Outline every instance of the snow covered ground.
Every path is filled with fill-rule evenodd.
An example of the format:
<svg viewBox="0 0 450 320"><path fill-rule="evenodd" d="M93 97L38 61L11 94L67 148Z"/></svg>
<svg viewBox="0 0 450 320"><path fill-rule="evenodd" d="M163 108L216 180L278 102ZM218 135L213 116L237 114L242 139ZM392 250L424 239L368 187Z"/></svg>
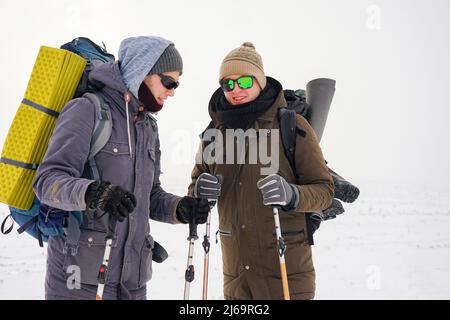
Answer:
<svg viewBox="0 0 450 320"><path fill-rule="evenodd" d="M450 199L446 193L450 188L450 182L412 184L404 182L355 181L363 191L355 204L345 206L347 211L335 220L323 223L316 236L314 255L317 277L316 299L450 299ZM45 264L45 250L39 248L35 240L27 236L18 236L15 232L8 236L0 235L0 299L42 299ZM154 275L149 285L149 299L183 299L184 271L186 266L188 243L186 239L188 231L186 226L161 224L152 221L152 235L169 251L169 259L161 265L154 264ZM220 244L215 245L215 236L212 236L209 299L223 299ZM196 279L191 288L191 299L201 299L201 285L203 262L202 240L197 240L195 247L194 264L196 268ZM167 190L182 195L186 188L176 187L176 180L166 181ZM2 205L0 211L0 219L6 216L6 207ZM217 219L213 219L212 235L217 228ZM199 236L204 232L204 228L199 226Z"/></svg>
<svg viewBox="0 0 450 320"><path fill-rule="evenodd" d="M128 1L125 7L122 1L37 0L0 1L0 33L5 49L0 51L0 65L5 76L0 78L0 147L2 147L19 102L23 96L40 45L57 47L79 36L86 36L98 43L106 43L109 51L117 56L120 43L126 37L151 34L165 37L175 43L183 57L185 68L177 94L158 116L164 174L161 178L167 191L181 195L185 193L200 131L210 122L206 106L217 85L217 72L224 56L245 41L252 41L263 58L266 75L275 77L286 88L304 88L309 80L323 77L337 79L337 88L321 145L327 160L333 161L333 167L361 188L361 196L355 204L345 206L347 211L335 220L323 223L315 237L314 255L317 277L316 299L450 299L450 151L446 146L450 137L450 97L448 93L450 62L449 32L450 28L449 0L362 1L358 0L279 1L274 7L272 1L250 0L239 4L239 15L235 5L224 5L220 2L171 0L170 14L148 14L168 11L165 1ZM14 232L7 236L0 235L0 299L42 299L45 265L45 249L39 248L36 239ZM188 244L188 227L152 222L152 234L169 252L169 259L161 265L154 264L154 276L149 285L149 299L182 299ZM221 253L212 236L209 298L222 299ZM200 239L196 242L194 263L198 274L190 292L193 299L201 298L203 251ZM242 15L249 26L232 32L222 26L242 24ZM7 215L7 207L0 203L0 221ZM217 214L214 213L212 230L217 230ZM260 21L270 21L270 28L261 25ZM116 23L132 16L125 25ZM411 177L414 182L399 182ZM360 177L380 180L356 180ZM200 236L205 227L199 227Z"/></svg>

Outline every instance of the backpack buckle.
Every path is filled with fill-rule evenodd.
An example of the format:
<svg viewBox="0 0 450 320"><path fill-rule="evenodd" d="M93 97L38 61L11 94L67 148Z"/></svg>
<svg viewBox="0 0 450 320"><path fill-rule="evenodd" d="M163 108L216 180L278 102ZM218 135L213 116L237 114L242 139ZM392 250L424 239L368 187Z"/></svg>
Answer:
<svg viewBox="0 0 450 320"><path fill-rule="evenodd" d="M78 251L78 245L76 244L71 244L67 242L69 241L65 241L63 248L63 254L65 255L70 252L70 253L72 256L76 256Z"/></svg>

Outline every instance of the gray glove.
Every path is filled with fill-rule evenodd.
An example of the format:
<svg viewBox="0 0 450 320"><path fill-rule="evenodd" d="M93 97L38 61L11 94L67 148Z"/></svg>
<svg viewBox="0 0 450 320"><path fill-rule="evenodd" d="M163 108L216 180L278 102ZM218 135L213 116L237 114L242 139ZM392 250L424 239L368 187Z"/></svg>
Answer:
<svg viewBox="0 0 450 320"><path fill-rule="evenodd" d="M218 201L217 200L220 195L221 191L221 183L222 179L220 175L216 176L208 173L202 173L197 179L195 184L194 191L194 197L201 198Z"/></svg>
<svg viewBox="0 0 450 320"><path fill-rule="evenodd" d="M288 184L286 180L279 175L275 174L270 175L261 179L257 182L257 186L260 190L262 194L263 198L263 204L267 206L280 206L282 210L289 211L297 207L299 200L300 196L296 186Z"/></svg>

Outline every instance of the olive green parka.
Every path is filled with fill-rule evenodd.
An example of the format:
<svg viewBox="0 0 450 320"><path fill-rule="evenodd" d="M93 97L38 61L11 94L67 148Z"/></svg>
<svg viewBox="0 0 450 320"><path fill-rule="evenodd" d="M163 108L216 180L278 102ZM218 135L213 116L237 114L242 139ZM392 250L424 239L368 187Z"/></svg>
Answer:
<svg viewBox="0 0 450 320"><path fill-rule="evenodd" d="M226 299L282 299L283 295L274 223L273 209L263 205L262 195L257 186L257 181L262 178L261 169L268 165L261 165L259 161L255 164L249 164L248 153L244 164L197 163L192 172L192 180L188 192L192 195L196 179L202 173L206 172L223 177L221 195L218 201L219 229L223 259L224 295ZM334 186L315 133L303 116L296 115L296 126L307 135L296 135L296 161L297 181L285 155L281 138L279 138L279 169L277 173L285 178L287 182L297 186L300 197L297 207L293 211L286 212L279 210L281 228L287 249L285 255L291 299L313 299L315 290L315 276L311 248L312 226L305 213L323 210L330 206L334 193ZM281 85L275 80L268 77L269 82L277 88L278 95L272 106L256 119L252 127L257 130L266 128L268 150L270 149L273 132L279 129L278 109L287 106ZM209 111L214 127L225 134L225 125L218 120L215 104L223 92L219 88L212 96L209 106ZM199 152L203 152L207 142L201 142ZM248 142L245 149L248 151Z"/></svg>

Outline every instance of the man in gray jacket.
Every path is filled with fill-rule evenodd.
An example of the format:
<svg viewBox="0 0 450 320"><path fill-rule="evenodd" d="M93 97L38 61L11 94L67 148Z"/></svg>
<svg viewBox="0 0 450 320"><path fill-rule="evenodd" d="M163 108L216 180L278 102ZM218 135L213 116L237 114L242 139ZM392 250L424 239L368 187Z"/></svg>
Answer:
<svg viewBox="0 0 450 320"><path fill-rule="evenodd" d="M209 209L208 201L190 197L179 197L164 191L160 184L160 149L157 124L151 113L161 110L166 99L173 96L182 72L182 59L173 43L160 37L136 37L123 40L119 50L119 61L102 64L90 72L90 80L104 87L98 93L111 110L112 130L110 139L94 158L101 178L94 181L89 173L88 158L94 129L96 112L95 105L86 97L71 100L65 107L59 117L45 157L38 169L34 187L35 193L43 204L68 211L84 211L77 253L73 255L64 251L64 237L53 237L49 238L45 289L46 299L95 299L97 288L97 277L105 249L105 237L110 219L117 220L109 264L108 276L103 295L103 299L146 299L146 284L152 276L152 252L154 242L150 234L149 219L170 223L205 223ZM70 285L70 279L74 271L78 272L80 285Z"/></svg>

